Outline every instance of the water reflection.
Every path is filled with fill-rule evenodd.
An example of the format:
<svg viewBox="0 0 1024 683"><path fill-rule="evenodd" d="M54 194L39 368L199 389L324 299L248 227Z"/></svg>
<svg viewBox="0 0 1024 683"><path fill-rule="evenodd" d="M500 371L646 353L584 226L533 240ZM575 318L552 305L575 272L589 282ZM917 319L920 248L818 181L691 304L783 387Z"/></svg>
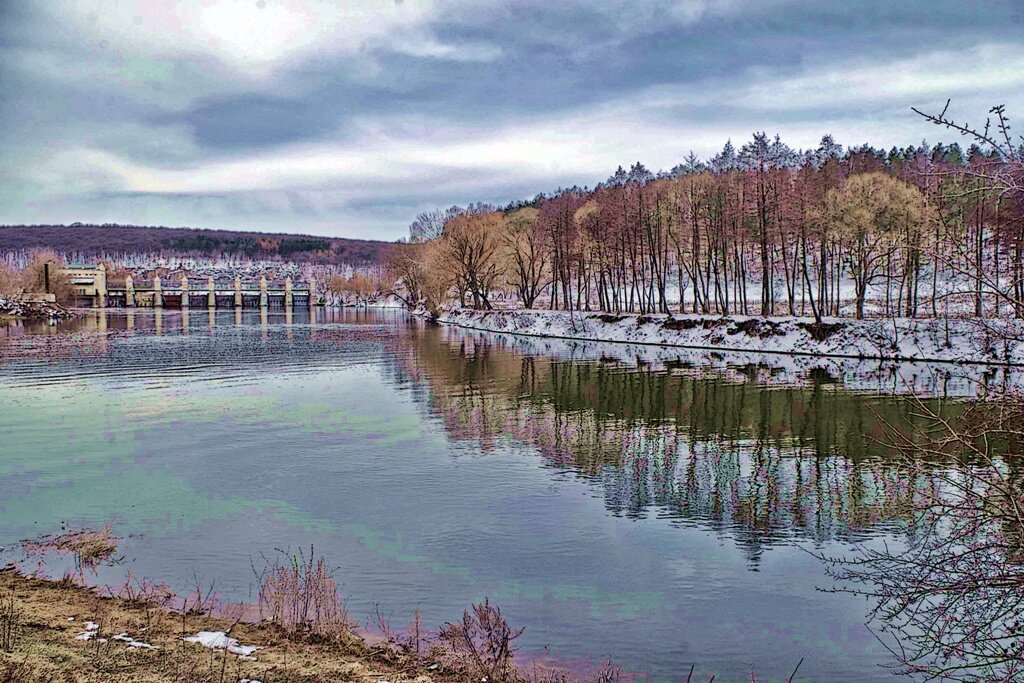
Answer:
<svg viewBox="0 0 1024 683"><path fill-rule="evenodd" d="M831 374L808 372L800 385L775 383L772 368L742 366L714 369L665 360L628 367L614 359L588 360L515 352L495 338L435 326L372 311L322 309L289 311L248 310L191 312L151 310L113 313L96 312L56 325L28 323L6 328L0 343L0 360L71 357L92 362L111 353L111 342L124 335L182 336L201 331L209 338L256 326L263 344L248 351L305 367L328 361L321 343L348 343L361 336L380 345L398 382L423 388L417 395L453 440L473 443L485 454L509 439L535 449L549 468L569 472L596 487L610 513L630 518L657 517L676 525L697 525L730 535L744 549L751 568L756 568L766 547L795 541L855 540L891 530L912 531L911 501L916 487L930 485L926 467L912 483L886 445L892 427L912 436L924 425L915 402L904 397L847 391ZM216 346L199 348L209 364L244 365L250 356ZM144 363L156 372L182 362L181 349L165 359L152 351ZM277 338L287 344L318 345L305 357L274 351ZM962 410L960 402L933 400L927 405L952 419ZM17 344L27 336L52 340L40 350L35 343ZM362 325L335 333L330 324ZM389 326L389 334L377 333L381 324Z"/></svg>
<svg viewBox="0 0 1024 683"><path fill-rule="evenodd" d="M679 525L700 525L729 535L744 549L751 569L756 569L766 546L794 541L859 540L876 533L899 530L913 534L912 501L916 487L930 485L926 467L913 484L888 444L887 428L895 428L915 439L926 423L911 399L847 392L830 377L810 377L805 387L760 384L755 373L725 379L720 374L669 366L655 370L596 361L582 362L509 353L485 338L437 328L399 338L412 352L396 354L399 375L430 387L425 400L452 438L475 442L483 452L493 451L503 440L512 439L535 447L550 467L571 472L598 487L611 513L635 518L660 517ZM952 419L963 409L959 402L932 400L927 405Z"/></svg>
<svg viewBox="0 0 1024 683"><path fill-rule="evenodd" d="M310 543L339 564L352 614L364 620L381 601L403 619L417 606L429 625L457 618L468 602L491 596L526 630L525 652L614 661L662 680L678 680L691 665L721 681L747 679L753 662L761 679L784 680L800 657L811 680L885 680L885 657L863 625L864 603L815 591L826 578L818 561L795 545L821 545L839 553L849 540L898 542L915 531L908 507L913 494L933 485L928 466L903 470L879 440L884 420L907 430L920 422L910 399L847 389L893 378L888 368L872 368L868 379L832 364L826 372L765 358L689 360L679 354L617 346L528 344L433 326L395 313L351 310L193 311L113 311L51 326L18 324L0 333L0 506L0 544L68 523L117 525L136 573L186 588L197 566L230 599L246 599L253 555ZM914 377L940 387L946 370L911 369ZM930 405L955 418L960 403L935 400ZM117 584L120 566L102 577Z"/></svg>

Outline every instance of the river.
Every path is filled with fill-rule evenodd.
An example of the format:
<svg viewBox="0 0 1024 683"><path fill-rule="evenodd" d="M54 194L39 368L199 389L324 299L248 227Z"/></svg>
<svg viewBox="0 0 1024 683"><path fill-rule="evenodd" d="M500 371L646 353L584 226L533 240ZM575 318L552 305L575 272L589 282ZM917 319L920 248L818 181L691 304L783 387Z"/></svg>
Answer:
<svg viewBox="0 0 1024 683"><path fill-rule="evenodd" d="M440 327L391 311L321 310L297 314L203 311L89 313L65 324L0 327L0 564L15 558L19 540L76 527L110 524L121 541L119 564L101 568L94 582L118 585L127 572L164 581L184 593L199 580L226 601L250 601L255 596L253 568L280 550L316 549L335 569L351 618L367 625L380 613L401 628L418 608L426 626L456 620L468 605L489 597L524 634L517 642L524 660L555 660L579 671L608 658L628 672L658 680L681 680L693 664L703 680L785 679L801 659L800 679L820 681L890 681L888 655L866 628L864 599L826 591L832 584L816 554L850 554L856 544L903 543L909 532L910 486L884 445L883 421L896 425L915 421L911 399L867 390L864 382L812 369L697 362L668 350L656 358L628 357L619 347L522 340Z"/></svg>

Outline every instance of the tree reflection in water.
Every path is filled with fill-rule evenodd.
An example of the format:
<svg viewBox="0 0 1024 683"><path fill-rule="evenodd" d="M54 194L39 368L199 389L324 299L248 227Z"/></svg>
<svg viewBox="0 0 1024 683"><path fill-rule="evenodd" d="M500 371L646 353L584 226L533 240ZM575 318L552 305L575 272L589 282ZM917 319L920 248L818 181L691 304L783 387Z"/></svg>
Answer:
<svg viewBox="0 0 1024 683"><path fill-rule="evenodd" d="M924 439L911 440L894 430L908 478L916 473L921 457L943 459L948 465L933 472L927 486L920 486L913 501L916 533L908 549L865 548L854 558L825 558L843 590L870 598L874 604L872 619L879 624L879 640L892 652L900 673L918 674L929 679L968 681L1016 681L1024 677L1024 493L1019 460L1024 434L1024 398L1006 395L974 404L957 422L949 422L921 403L920 412L929 419L929 430Z"/></svg>
<svg viewBox="0 0 1024 683"><path fill-rule="evenodd" d="M745 548L753 569L766 546L799 540L862 539L879 532L911 531L914 491L931 477L930 468L922 468L921 480L908 479L897 451L884 445L888 423L911 439L918 438L926 422L910 399L849 392L821 377L805 386L765 386L739 372L732 377L701 369L668 367L656 370L509 353L483 340L438 333L399 337L413 348L396 355L404 364L398 371L430 392L425 399L453 439L474 440L485 453L505 438L532 444L548 464L594 482L613 514L641 517L655 514L682 525L703 525L729 535ZM962 411L962 404L933 400L928 405L952 418Z"/></svg>
<svg viewBox="0 0 1024 683"><path fill-rule="evenodd" d="M971 409L971 402L849 392L828 376L808 374L803 386L766 386L742 368L727 375L668 363L659 369L511 353L483 338L438 331L399 338L412 346L398 371L427 390L426 401L452 438L475 441L486 452L507 438L533 445L548 465L591 481L613 514L639 517L657 515L680 525L702 525L734 540L754 571L771 545L840 540L858 544L856 555L828 559L840 588L873 598L876 607L869 616L904 672L958 680L1016 680L1024 671L1024 636L1022 630L1024 507L1020 471L1007 446L1022 437L1008 425L1024 425L1024 404L1004 400ZM872 538L895 535L903 541L895 546L868 543Z"/></svg>

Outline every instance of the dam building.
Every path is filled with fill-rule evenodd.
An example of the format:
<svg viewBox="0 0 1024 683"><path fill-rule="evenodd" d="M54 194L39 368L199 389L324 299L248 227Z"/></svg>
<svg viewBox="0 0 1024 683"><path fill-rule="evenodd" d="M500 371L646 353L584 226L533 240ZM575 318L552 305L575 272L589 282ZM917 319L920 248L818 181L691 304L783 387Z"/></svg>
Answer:
<svg viewBox="0 0 1024 683"><path fill-rule="evenodd" d="M106 269L103 263L96 265L69 265L58 270L69 282L73 298L72 302L75 307L103 307L107 298L106 277ZM51 263L47 263L47 269L51 268ZM47 287L47 292L51 291Z"/></svg>
<svg viewBox="0 0 1024 683"><path fill-rule="evenodd" d="M103 264L92 266L69 266L62 269L72 288L75 306L96 308L115 307L126 308L145 307L175 309L208 308L272 309L285 310L315 305L315 281L293 281L291 277L270 281L264 275L257 279L236 275L232 278L190 278L187 274L173 275L163 279L158 275L150 279L136 279L130 275L121 280L109 279Z"/></svg>

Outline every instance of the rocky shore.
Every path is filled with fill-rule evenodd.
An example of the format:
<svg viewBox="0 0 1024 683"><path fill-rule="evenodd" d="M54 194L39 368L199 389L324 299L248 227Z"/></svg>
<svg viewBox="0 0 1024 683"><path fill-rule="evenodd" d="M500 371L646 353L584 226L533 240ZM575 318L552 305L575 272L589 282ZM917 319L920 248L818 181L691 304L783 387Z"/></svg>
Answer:
<svg viewBox="0 0 1024 683"><path fill-rule="evenodd" d="M53 303L27 302L15 299L0 297L0 317L7 317L32 320L62 320L74 317L75 313L59 304Z"/></svg>

